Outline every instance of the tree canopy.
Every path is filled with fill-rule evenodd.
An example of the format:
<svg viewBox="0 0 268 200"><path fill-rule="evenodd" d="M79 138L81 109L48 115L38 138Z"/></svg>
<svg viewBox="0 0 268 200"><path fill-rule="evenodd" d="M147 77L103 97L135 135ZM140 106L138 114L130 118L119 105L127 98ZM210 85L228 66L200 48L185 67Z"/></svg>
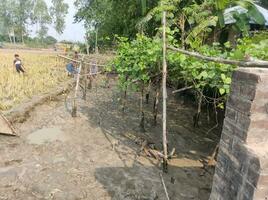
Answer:
<svg viewBox="0 0 268 200"><path fill-rule="evenodd" d="M45 0L0 0L0 35L8 35L10 42L20 41L24 42L24 38L28 36L30 32L30 27L35 27L35 32L42 41L47 35L48 29L48 25L53 24L55 29L58 33L62 33L64 29L65 25L65 18L68 11L68 5L62 0L52 0L52 6L49 8Z"/></svg>
<svg viewBox="0 0 268 200"><path fill-rule="evenodd" d="M165 9L170 11L168 17L172 27L177 27L176 34L183 44L184 45L198 46L211 38L212 31L218 32L222 30L226 29L224 22L223 13L226 8L237 5L247 8L249 11L246 15L244 14L234 13L237 23L227 28L231 28L246 35L250 27L249 24L249 18L253 18L258 24L263 25L264 23L264 18L258 11L253 3L257 3L261 5L265 5L267 4L265 0L258 0L254 1L248 0L166 0L138 0L134 1L122 0L76 0L75 4L78 9L76 16L76 20L79 21L84 20L89 33L98 30L100 40L103 38L109 38L113 39L115 35L124 36L130 38L135 38L136 34L142 32L148 36L153 36L157 34L161 16L159 11L161 10L161 4L165 5Z"/></svg>

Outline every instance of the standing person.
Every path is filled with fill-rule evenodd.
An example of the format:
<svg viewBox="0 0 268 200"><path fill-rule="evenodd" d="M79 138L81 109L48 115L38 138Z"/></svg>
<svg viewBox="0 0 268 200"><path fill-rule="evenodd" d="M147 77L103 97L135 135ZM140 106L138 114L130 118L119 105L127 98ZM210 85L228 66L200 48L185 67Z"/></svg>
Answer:
<svg viewBox="0 0 268 200"><path fill-rule="evenodd" d="M77 69L76 69L73 61L71 62L66 65L66 69L68 72L68 76L73 76L71 75L77 74Z"/></svg>
<svg viewBox="0 0 268 200"><path fill-rule="evenodd" d="M77 60L79 59L79 55L77 51L75 51L74 54L74 59Z"/></svg>
<svg viewBox="0 0 268 200"><path fill-rule="evenodd" d="M74 60L78 61L79 59L79 55L77 51L75 51L73 57ZM73 62L73 63L76 69L77 68L78 68L79 63L77 62Z"/></svg>
<svg viewBox="0 0 268 200"><path fill-rule="evenodd" d="M14 67L15 67L17 72L19 73L23 72L21 73L25 73L25 70L22 63L22 60L20 59L18 54L15 54L14 56L15 58L13 62Z"/></svg>

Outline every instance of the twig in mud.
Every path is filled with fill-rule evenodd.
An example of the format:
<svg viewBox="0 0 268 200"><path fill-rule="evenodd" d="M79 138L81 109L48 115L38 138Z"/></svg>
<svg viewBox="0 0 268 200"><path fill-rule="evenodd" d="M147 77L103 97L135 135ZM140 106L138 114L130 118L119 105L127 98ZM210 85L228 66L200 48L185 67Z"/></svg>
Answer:
<svg viewBox="0 0 268 200"><path fill-rule="evenodd" d="M171 159L175 153L176 149L174 147L168 156L168 159Z"/></svg>
<svg viewBox="0 0 268 200"><path fill-rule="evenodd" d="M170 200L167 190L163 177L162 173L159 173L161 179L162 185L163 185L166 196L167 200Z"/></svg>
<svg viewBox="0 0 268 200"><path fill-rule="evenodd" d="M217 155L219 147L219 143L218 143L215 148L213 152L211 157L208 162L208 166L213 166L213 165L215 162Z"/></svg>

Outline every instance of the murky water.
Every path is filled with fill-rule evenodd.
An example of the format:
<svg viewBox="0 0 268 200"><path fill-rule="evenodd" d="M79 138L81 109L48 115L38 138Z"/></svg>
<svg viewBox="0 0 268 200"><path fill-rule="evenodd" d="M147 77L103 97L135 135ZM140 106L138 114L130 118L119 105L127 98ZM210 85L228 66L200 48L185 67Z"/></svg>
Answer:
<svg viewBox="0 0 268 200"><path fill-rule="evenodd" d="M59 141L63 141L63 142L67 140L66 136L62 131L61 129L57 127L52 127L54 128L46 128L40 129L28 135L27 139L28 143L33 144L41 145L46 143L49 142Z"/></svg>

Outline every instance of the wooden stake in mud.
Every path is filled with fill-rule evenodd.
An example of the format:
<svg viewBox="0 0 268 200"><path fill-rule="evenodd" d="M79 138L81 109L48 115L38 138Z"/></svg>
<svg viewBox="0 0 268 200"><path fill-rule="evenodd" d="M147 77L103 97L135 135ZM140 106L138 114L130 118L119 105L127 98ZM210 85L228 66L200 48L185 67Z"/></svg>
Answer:
<svg viewBox="0 0 268 200"><path fill-rule="evenodd" d="M144 107L143 103L144 95L144 85L142 85L141 93L140 102L140 116L141 114L140 119L141 117L140 126L141 132L145 132L145 118Z"/></svg>
<svg viewBox="0 0 268 200"><path fill-rule="evenodd" d="M17 136L16 130L15 129L5 116L3 115L1 111L0 112L0 134L11 136Z"/></svg>
<svg viewBox="0 0 268 200"><path fill-rule="evenodd" d="M82 62L80 62L79 68L78 70L76 84L74 96L72 111L72 117L76 117L77 115L77 106L76 102L77 94L79 87L80 77L82 66Z"/></svg>
<svg viewBox="0 0 268 200"><path fill-rule="evenodd" d="M166 11L163 11L163 17L162 21L163 25L163 73L162 83L163 91L163 149L164 153L163 164L163 171L166 172L167 172L168 163L167 162L168 157L167 146L167 124L166 126L167 118L167 113L166 109L167 105L167 90L166 86L167 78L167 71L166 52L167 48L166 43Z"/></svg>

